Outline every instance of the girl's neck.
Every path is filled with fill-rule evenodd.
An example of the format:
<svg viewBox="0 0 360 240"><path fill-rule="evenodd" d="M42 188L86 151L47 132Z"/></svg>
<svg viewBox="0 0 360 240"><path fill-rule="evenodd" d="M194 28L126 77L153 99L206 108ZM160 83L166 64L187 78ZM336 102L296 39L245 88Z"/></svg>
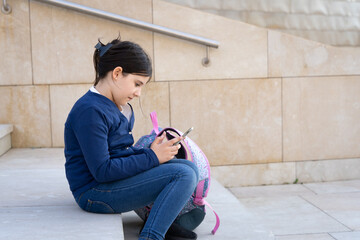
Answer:
<svg viewBox="0 0 360 240"><path fill-rule="evenodd" d="M105 78L98 82L98 83L95 87L96 90L102 95L106 97L113 102L118 107L120 111L122 111L122 107L116 103L112 92L111 89L112 89L111 82L112 81Z"/></svg>
<svg viewBox="0 0 360 240"><path fill-rule="evenodd" d="M109 86L108 80L104 78L105 79L100 80L96 86L95 87L98 92L102 95L106 97L112 101L115 102L114 99L111 89L110 84Z"/></svg>

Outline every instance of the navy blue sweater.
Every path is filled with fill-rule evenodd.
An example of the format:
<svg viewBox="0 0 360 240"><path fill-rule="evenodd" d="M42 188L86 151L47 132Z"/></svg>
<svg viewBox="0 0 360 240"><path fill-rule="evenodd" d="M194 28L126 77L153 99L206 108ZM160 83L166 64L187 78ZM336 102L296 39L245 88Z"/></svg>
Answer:
<svg viewBox="0 0 360 240"><path fill-rule="evenodd" d="M131 133L134 123L133 113L129 122L112 101L102 95L89 91L77 101L70 112L66 121L64 134L66 163L65 164L66 175L72 192L75 197L100 183L104 183L124 179L135 175L159 165L158 159L155 153L150 149L140 149L132 147L134 140Z"/></svg>

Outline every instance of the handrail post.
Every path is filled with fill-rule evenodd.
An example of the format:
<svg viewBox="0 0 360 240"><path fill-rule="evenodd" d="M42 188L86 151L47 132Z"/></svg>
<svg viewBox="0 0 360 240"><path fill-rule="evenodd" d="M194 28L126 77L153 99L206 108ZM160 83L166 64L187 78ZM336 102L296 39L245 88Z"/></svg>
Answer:
<svg viewBox="0 0 360 240"><path fill-rule="evenodd" d="M202 64L204 67L208 67L210 63L209 50L209 46L206 46L206 58L205 56L202 60Z"/></svg>
<svg viewBox="0 0 360 240"><path fill-rule="evenodd" d="M10 5L6 3L8 2L5 0L3 0L3 4L1 9L2 13L6 14L10 14L12 11L12 9Z"/></svg>

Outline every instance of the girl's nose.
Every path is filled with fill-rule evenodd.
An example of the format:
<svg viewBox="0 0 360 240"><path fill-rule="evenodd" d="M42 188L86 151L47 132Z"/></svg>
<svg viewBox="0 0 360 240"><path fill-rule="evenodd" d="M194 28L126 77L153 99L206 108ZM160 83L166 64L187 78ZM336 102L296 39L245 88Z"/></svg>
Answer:
<svg viewBox="0 0 360 240"><path fill-rule="evenodd" d="M136 90L134 94L136 97L140 97L141 93L141 88L140 88Z"/></svg>

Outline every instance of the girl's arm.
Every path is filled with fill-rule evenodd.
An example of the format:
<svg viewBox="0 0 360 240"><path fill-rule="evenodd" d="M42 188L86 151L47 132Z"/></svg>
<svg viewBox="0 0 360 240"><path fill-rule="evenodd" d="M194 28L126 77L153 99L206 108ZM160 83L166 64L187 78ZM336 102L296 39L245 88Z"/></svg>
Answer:
<svg viewBox="0 0 360 240"><path fill-rule="evenodd" d="M159 165L159 161L153 150L149 149L143 149L136 152L130 152L128 156L110 159L110 156L108 146L108 132L109 130L106 121L100 112L95 109L88 109L79 116L74 127L74 131L84 157L90 171L95 180L100 183L118 180L133 176L139 173L147 170ZM128 151L133 151L130 147Z"/></svg>

